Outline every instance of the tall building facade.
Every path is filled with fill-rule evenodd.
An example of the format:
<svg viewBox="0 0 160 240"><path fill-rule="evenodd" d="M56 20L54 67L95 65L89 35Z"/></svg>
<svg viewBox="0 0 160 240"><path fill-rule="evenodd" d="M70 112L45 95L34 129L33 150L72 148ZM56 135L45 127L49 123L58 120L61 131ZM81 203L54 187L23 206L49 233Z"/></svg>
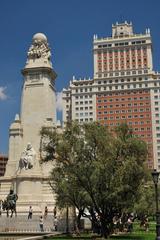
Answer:
<svg viewBox="0 0 160 240"><path fill-rule="evenodd" d="M144 34L134 34L132 23L123 22L112 25L112 37L100 38L94 34L93 43L94 73L93 79L75 79L75 77L71 80L68 88L63 90L63 124L71 120L76 120L80 122L98 121L102 124L110 127L111 128L119 125L120 123L125 122L132 127L134 133L142 139L147 142L148 148L148 167L160 169L160 74L154 71L153 72L152 51L152 41L150 33L150 29L146 29Z"/></svg>

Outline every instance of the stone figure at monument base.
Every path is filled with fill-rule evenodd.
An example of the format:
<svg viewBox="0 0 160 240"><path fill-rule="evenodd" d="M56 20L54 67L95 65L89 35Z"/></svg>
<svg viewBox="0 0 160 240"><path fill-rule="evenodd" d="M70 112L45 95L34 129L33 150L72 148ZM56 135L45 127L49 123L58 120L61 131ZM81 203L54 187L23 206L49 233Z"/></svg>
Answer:
<svg viewBox="0 0 160 240"><path fill-rule="evenodd" d="M42 33L38 33L33 36L31 45L27 54L27 60L24 69L22 70L23 80L23 86L21 95L20 114L16 114L15 120L13 122L10 127L9 134L9 159L6 168L5 176L0 178L0 199L5 200L11 187L13 187L14 193L18 195L18 199L16 203L18 214L28 214L28 206L32 206L34 210L34 214L38 214L43 213L46 205L51 210L55 205L55 197L49 184L49 179L51 168L50 164L40 165L40 131L43 125L56 128L56 104L55 81L57 75L53 69L51 61L51 51L46 36Z"/></svg>
<svg viewBox="0 0 160 240"><path fill-rule="evenodd" d="M27 170L33 168L35 159L36 157L36 153L31 144L32 143L28 143L26 148L22 153L21 157L19 161L19 169L23 169Z"/></svg>

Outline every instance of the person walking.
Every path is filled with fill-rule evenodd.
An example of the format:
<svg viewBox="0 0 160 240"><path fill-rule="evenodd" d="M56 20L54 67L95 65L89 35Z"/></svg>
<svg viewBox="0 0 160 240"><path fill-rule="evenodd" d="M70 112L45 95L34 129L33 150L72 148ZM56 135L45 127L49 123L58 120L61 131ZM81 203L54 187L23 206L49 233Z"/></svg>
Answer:
<svg viewBox="0 0 160 240"><path fill-rule="evenodd" d="M131 217L129 217L127 221L128 228L128 232L131 233L133 229L133 223Z"/></svg>
<svg viewBox="0 0 160 240"><path fill-rule="evenodd" d="M58 220L56 216L54 219L54 226L56 232L58 229Z"/></svg>
<svg viewBox="0 0 160 240"><path fill-rule="evenodd" d="M43 217L41 215L39 221L40 231L43 232L44 231L43 224Z"/></svg>
<svg viewBox="0 0 160 240"><path fill-rule="evenodd" d="M28 217L28 219L32 219L33 210L31 205L29 208Z"/></svg>
<svg viewBox="0 0 160 240"><path fill-rule="evenodd" d="M57 207L55 206L53 210L53 214L54 218L56 217L57 213Z"/></svg>
<svg viewBox="0 0 160 240"><path fill-rule="evenodd" d="M44 217L44 219L46 219L48 214L48 210L47 206L45 206Z"/></svg>

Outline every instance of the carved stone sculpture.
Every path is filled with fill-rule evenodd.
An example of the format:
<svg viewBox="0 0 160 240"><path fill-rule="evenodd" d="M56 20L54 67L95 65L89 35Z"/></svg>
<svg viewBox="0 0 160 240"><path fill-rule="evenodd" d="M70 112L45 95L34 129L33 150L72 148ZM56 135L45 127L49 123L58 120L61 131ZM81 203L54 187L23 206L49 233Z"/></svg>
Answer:
<svg viewBox="0 0 160 240"><path fill-rule="evenodd" d="M24 168L25 170L33 168L34 164L35 156L36 155L35 151L30 143L28 143L26 148L22 153L19 163L19 168L22 169Z"/></svg>
<svg viewBox="0 0 160 240"><path fill-rule="evenodd" d="M50 49L48 45L47 39L45 35L41 33L37 33L39 34L35 34L33 37L32 43L31 48L30 46L27 56L28 54L28 60L33 59L42 58L46 59L50 61L51 55Z"/></svg>

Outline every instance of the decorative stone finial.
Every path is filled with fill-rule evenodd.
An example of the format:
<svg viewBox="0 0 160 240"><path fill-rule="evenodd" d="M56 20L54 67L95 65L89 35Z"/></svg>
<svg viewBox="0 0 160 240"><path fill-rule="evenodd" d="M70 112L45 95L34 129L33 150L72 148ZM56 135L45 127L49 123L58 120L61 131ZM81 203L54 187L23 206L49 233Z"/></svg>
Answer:
<svg viewBox="0 0 160 240"><path fill-rule="evenodd" d="M33 68L36 64L37 66L40 65L47 64L51 65L51 53L47 39L47 37L42 33L38 33L34 35L32 39L32 43L27 54L27 61L26 65L30 65L32 68L32 65L34 65Z"/></svg>
<svg viewBox="0 0 160 240"><path fill-rule="evenodd" d="M19 121L20 120L19 115L20 114L16 114L15 117L15 121Z"/></svg>

